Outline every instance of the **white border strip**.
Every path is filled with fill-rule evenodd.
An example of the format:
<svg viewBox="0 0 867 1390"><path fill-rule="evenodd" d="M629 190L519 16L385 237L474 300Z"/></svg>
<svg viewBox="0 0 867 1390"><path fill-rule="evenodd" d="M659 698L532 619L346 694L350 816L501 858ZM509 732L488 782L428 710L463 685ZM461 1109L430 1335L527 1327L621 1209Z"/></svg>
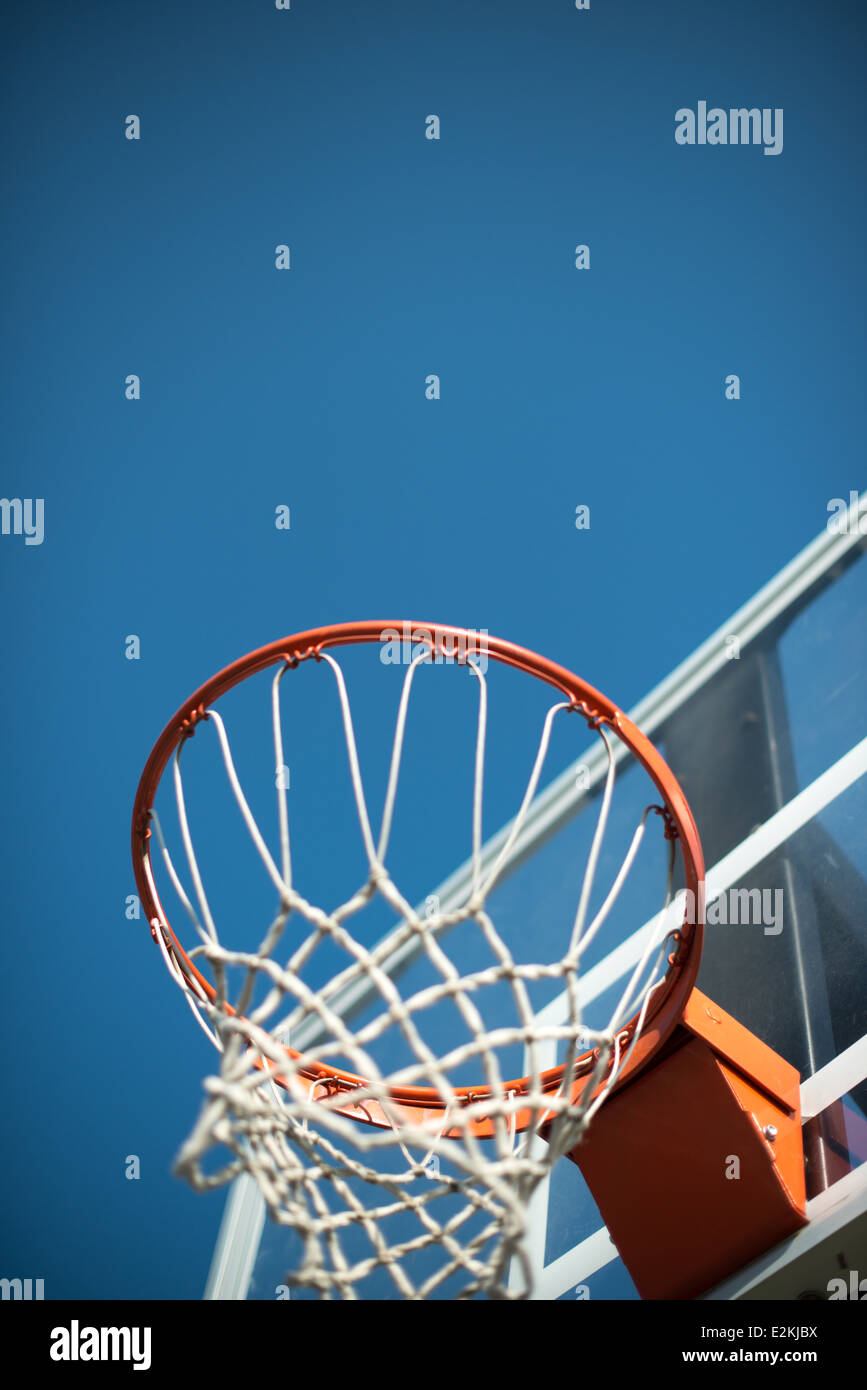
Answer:
<svg viewBox="0 0 867 1390"><path fill-rule="evenodd" d="M805 825L867 772L867 738L865 738L758 828L712 868L706 876L706 901L709 905ZM624 975L640 959L648 934L661 931L666 914L658 913L587 972L579 986L582 1005L595 999ZM541 1010L536 1019L542 1024L557 1026L568 1018L568 1001L565 990Z"/></svg>
<svg viewBox="0 0 867 1390"><path fill-rule="evenodd" d="M701 1297L708 1301L728 1301L740 1298L784 1270L835 1233L844 1229L867 1211L867 1164L862 1164L806 1204L809 1224L733 1277Z"/></svg>
<svg viewBox="0 0 867 1390"><path fill-rule="evenodd" d="M867 1034L806 1080L801 1087L802 1117L804 1121L815 1117L836 1101L846 1095L857 1085L867 1077Z"/></svg>
<svg viewBox="0 0 867 1390"><path fill-rule="evenodd" d="M264 1226L265 1205L255 1181L249 1174L243 1173L232 1183L226 1204L204 1295L205 1300L246 1300Z"/></svg>
<svg viewBox="0 0 867 1390"><path fill-rule="evenodd" d="M579 1285L620 1256L606 1228L602 1227L547 1266L542 1269L536 1280L533 1301L551 1301L560 1297L570 1289Z"/></svg>

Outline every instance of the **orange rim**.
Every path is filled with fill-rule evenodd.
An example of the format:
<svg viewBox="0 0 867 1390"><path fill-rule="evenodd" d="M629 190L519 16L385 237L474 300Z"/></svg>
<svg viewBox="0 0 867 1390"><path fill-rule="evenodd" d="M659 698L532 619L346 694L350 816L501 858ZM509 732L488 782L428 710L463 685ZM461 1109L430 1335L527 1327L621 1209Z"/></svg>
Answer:
<svg viewBox="0 0 867 1390"><path fill-rule="evenodd" d="M165 727L147 761L136 793L132 821L132 855L139 894L154 939L161 928L180 970L192 986L216 1002L216 990L191 961L172 930L157 893L150 862L150 819L160 780L172 754L221 696L250 676L281 662L294 666L303 660L317 659L324 649L359 643L380 643L384 629L403 631L436 635L433 654L455 655L444 643L457 642L463 658L483 654L546 682L572 702L593 729L604 723L627 745L649 775L663 798L667 838L676 838L681 847L686 887L696 905L703 901L698 887L704 878L703 853L694 819L678 781L654 746L613 702L562 666L513 643L456 627L394 619L337 624L296 634L255 650L220 671L188 698ZM653 992L640 1034L616 1081L616 1089L648 1065L680 1020L698 974L704 925L698 912L694 924L685 919L677 934L667 974ZM389 1091L391 1109L407 1111L414 1124L442 1115L447 1105L437 1090L429 1087L396 1087ZM364 1077L311 1061L295 1073L312 1089L324 1088L323 1100L368 1084ZM390 1129L392 1121L373 1099L334 1109L356 1120ZM599 1057L593 1049L575 1059L571 1095L577 1099ZM468 1105L492 1095L490 1086L454 1087L458 1101ZM541 1074L543 1093L554 1095L564 1084L564 1066ZM516 1114L517 1132L540 1120L537 1107ZM638 1021L638 1013L620 1031L623 1052L631 1045ZM530 1077L505 1082L503 1090L520 1096L529 1090ZM478 1138L493 1134L493 1121L483 1116L473 1128ZM300 1054L285 1046L286 1055L297 1060ZM274 1068L274 1080L283 1080Z"/></svg>

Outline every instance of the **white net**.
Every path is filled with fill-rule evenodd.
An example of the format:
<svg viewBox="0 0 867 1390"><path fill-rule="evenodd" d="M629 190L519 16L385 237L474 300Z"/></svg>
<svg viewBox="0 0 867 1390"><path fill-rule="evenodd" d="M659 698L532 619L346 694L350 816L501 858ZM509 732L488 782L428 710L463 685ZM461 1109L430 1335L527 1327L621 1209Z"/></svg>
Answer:
<svg viewBox="0 0 867 1390"><path fill-rule="evenodd" d="M524 1247L529 1198L555 1162L576 1145L628 1059L665 966L670 923L663 911L604 1028L589 1029L581 1018L579 979L582 957L607 918L639 850L652 805L640 817L621 867L591 918L591 896L614 787L616 761L608 728L592 719L606 750L607 770L575 915L558 960L532 963L517 961L490 916L486 902L510 863L540 781L555 717L585 710L564 699L549 708L519 811L493 859L482 851L482 800L488 697L486 675L472 656L457 663L478 682L470 887L463 901L444 910L435 898L416 908L404 897L386 867L410 695L417 668L432 657L420 653L407 667L401 692L381 823L376 837L370 824L344 673L332 655L321 652L336 681L355 802L368 868L365 883L332 911L311 904L293 885L288 789L277 776L277 854L273 857L242 788L223 719L215 708L201 713L215 728L229 785L276 897L277 911L256 950L234 950L221 941L192 838L181 774L182 740L172 759L177 819L191 890L185 889L155 810L151 818L164 867L199 937L189 956L207 963L213 997L179 959L166 922L152 923L168 968L220 1055L219 1073L206 1081L206 1102L176 1166L197 1190L213 1189L246 1172L256 1180L273 1220L292 1232L294 1253L284 1283L305 1296L351 1299L370 1296L386 1275L390 1296L416 1300L435 1296L517 1298L532 1293L532 1273ZM482 934L490 963L462 973L448 952L450 933L470 924ZM352 932L356 916L379 895L399 924L369 947ZM544 1023L531 1003L531 987L540 980L555 981L568 1000L566 1023ZM443 1000L453 1006L463 1027L443 1045L432 1046L424 1022ZM304 967L327 944L347 962L323 986L311 986ZM275 767L285 767L279 690L291 662L278 668L270 687ZM484 998L492 990L508 991L512 1022L486 1022ZM422 957L430 967L427 984L401 991L406 961ZM526 1075L511 1081L502 1061L520 1047ZM665 908L671 901L674 842L670 838ZM478 1086L457 1085L455 1077L471 1066ZM551 1080L552 1047L564 1071ZM241 980L231 999L229 982Z"/></svg>

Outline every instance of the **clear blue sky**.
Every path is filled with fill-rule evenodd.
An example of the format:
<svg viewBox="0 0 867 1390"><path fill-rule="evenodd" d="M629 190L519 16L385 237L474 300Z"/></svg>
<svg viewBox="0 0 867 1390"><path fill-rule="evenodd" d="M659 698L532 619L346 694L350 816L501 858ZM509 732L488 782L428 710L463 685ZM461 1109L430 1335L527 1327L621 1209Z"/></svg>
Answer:
<svg viewBox="0 0 867 1390"><path fill-rule="evenodd" d="M322 622L402 613L487 629L559 658L628 708L825 526L827 499L864 488L864 8L858 3L593 3L580 14L565 0L295 1L287 13L265 0L17 5L6 11L2 91L4 166L2 496L45 499L44 543L0 535L3 648L4 1151L0 1189L0 1275L46 1279L46 1297L200 1297L224 1197L195 1197L169 1170L197 1109L210 1051L166 977L144 925L123 917L132 882L127 827L138 774L154 738L183 697L220 666L261 643ZM784 150L676 145L674 111L708 105L784 108ZM141 1155L142 1180L124 1180L124 1156ZM274 507L291 506L291 532L274 529ZM277 244L291 246L291 271L274 269ZM590 245L591 269L574 269L576 244ZM141 637L141 660L124 659L125 636ZM123 397L128 374L141 376L141 401ZM741 377L741 400L724 399L727 374ZM127 115L141 117L141 140L124 138ZM591 507L590 531L574 529L579 503ZM441 377L441 400L424 398L428 374ZM424 139L428 114L441 117L441 139Z"/></svg>

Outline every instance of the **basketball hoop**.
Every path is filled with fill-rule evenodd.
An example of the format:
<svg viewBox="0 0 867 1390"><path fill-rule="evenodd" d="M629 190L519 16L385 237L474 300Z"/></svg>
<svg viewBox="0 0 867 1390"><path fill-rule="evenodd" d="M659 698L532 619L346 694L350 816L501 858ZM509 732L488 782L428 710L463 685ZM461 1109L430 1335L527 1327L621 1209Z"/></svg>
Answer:
<svg viewBox="0 0 867 1390"><path fill-rule="evenodd" d="M677 848L688 895L701 905L704 868L697 828L679 784L656 749L616 705L563 667L512 643L452 626L370 620L314 629L258 649L218 673L185 702L163 731L144 768L133 810L132 849L136 880L152 935L195 1016L221 1053L220 1074L206 1083L208 1098L177 1168L198 1188L214 1187L245 1171L256 1177L274 1219L300 1233L305 1252L288 1281L326 1296L355 1297L372 1268L387 1268L401 1297L421 1298L453 1277L463 1280L457 1296L514 1297L528 1293L530 1274L522 1249L529 1196L559 1157L574 1150L599 1107L648 1068L678 1027L695 984L701 950L702 920L672 919L670 901ZM279 853L272 855L235 770L226 725L215 705L229 690L271 667L272 732L276 766L284 766L280 684L300 663L325 663L336 681L355 801L368 867L367 879L348 902L329 912L306 901L293 884L286 788L276 779ZM478 691L471 887L464 902L446 911L416 909L404 898L386 866L409 700L417 669L429 663L466 668ZM560 959L520 965L497 932L485 903L510 863L541 779L554 718L578 714L606 746L607 768L599 815L571 931L566 927ZM229 784L276 897L277 910L256 951L238 951L219 940L192 839L181 778L181 750L205 723L216 733ZM668 883L658 932L651 936L605 1029L589 1029L581 1019L578 984L582 955L610 912L651 822L659 824L668 852ZM489 659L538 679L554 691L521 805L493 863L482 863L481 808ZM381 827L374 834L365 796L347 689L335 651L350 644L382 644L390 633L409 634L414 649L402 682ZM618 875L591 921L589 905L615 779L614 739L644 767L662 801L646 806ZM471 1040L434 1053L423 1038L423 1011L444 997L455 1001ZM492 966L462 975L447 952L447 933L469 920L479 925L491 950ZM173 860L154 803L170 762L184 853L193 890L188 894ZM352 935L353 916L378 893L398 916L399 926L373 946ZM569 998L568 1021L555 1027L537 1022L527 985L542 978L558 980ZM339 945L351 963L316 991L304 982L301 964L324 938ZM391 966L407 950L426 954L438 974L434 985L404 999ZM507 983L517 1012L514 1027L488 1029L477 1002L488 986ZM168 917L156 884L160 863L194 926L199 944L187 950ZM369 1049L388 1027L398 1028L413 1053L411 1062L388 1072L372 1060ZM526 1075L506 1078L499 1061L502 1047L520 1042L533 1063ZM378 1016L356 1027L344 1000L361 990L382 1005ZM443 1254L441 1267L418 1282L407 1272L414 1255L433 1246ZM341 1232L363 1229L371 1254L354 1262L341 1252ZM384 1231L395 1212L413 1218L416 1234L389 1241ZM562 1064L542 1068L532 1059L543 1042L566 1049ZM220 1145L234 1156L217 1174L203 1171L202 1156ZM307 937L293 938L288 962L276 960L290 920L307 928ZM476 1085L455 1085L449 1076L474 1060L480 1069ZM246 977L237 999L228 999L227 973L240 967ZM433 1216L436 1198L448 1198L448 1218ZM359 1196L360 1186L378 1193L373 1205ZM396 1147L407 1166L388 1168ZM254 1004L255 986L267 987L265 1001ZM508 1276L513 1259L524 1274Z"/></svg>

